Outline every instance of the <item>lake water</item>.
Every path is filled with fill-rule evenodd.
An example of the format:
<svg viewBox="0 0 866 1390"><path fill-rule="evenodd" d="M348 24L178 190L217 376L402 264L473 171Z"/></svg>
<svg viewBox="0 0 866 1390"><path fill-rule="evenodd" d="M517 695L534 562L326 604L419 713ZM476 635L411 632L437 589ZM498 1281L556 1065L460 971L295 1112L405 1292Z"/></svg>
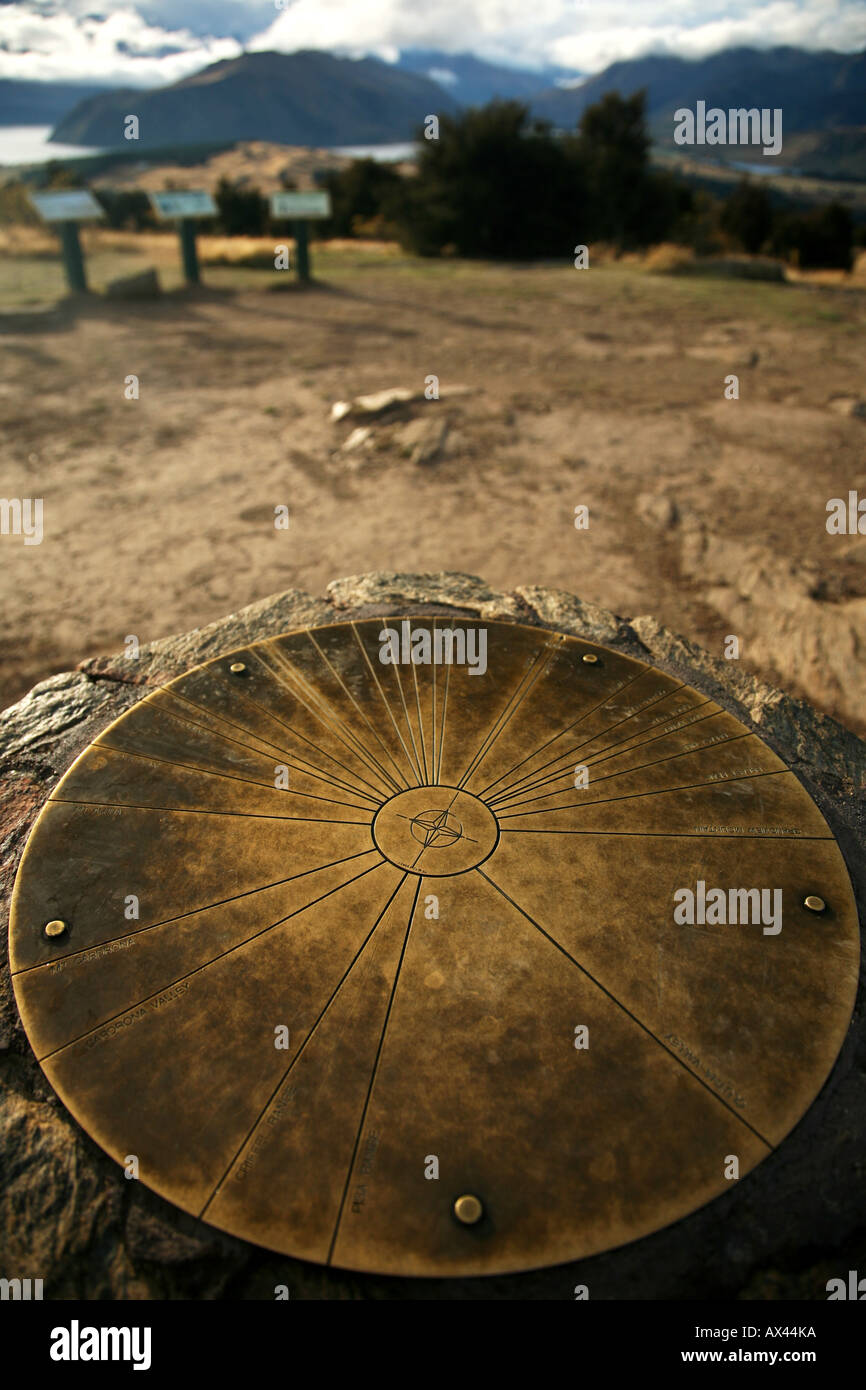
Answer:
<svg viewBox="0 0 866 1390"><path fill-rule="evenodd" d="M415 157L418 147L414 142L402 143L359 146L335 147L334 153L353 158L371 158L383 162L400 161Z"/></svg>
<svg viewBox="0 0 866 1390"><path fill-rule="evenodd" d="M69 158L96 154L100 152L97 148L47 143L52 127L48 126L0 126L0 166L10 166L37 163L53 159ZM363 146L340 147L334 152L357 158L369 157L386 162L403 160L411 157L417 148L412 142Z"/></svg>
<svg viewBox="0 0 866 1390"><path fill-rule="evenodd" d="M71 158L76 156L97 154L98 150L92 147L85 148L60 144L48 144L52 126L0 126L0 166L19 165L37 163L53 159Z"/></svg>

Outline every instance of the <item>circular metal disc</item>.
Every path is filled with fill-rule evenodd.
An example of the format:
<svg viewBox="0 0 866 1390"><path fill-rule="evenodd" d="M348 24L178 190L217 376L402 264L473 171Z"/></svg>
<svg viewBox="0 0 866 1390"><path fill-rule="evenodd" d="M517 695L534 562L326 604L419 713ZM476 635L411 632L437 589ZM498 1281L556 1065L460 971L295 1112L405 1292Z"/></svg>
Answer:
<svg viewBox="0 0 866 1390"><path fill-rule="evenodd" d="M843 859L826 822L795 776L761 740L705 696L661 671L596 645L532 627L429 618L363 621L275 637L198 668L144 698L82 753L47 803L30 838L15 887L10 953L17 1001L31 1042L52 1085L91 1137L162 1196L217 1227L286 1254L347 1268L407 1275L459 1275L521 1270L590 1255L654 1231L728 1189L785 1137L820 1089L839 1050L853 1009L859 954L856 908Z"/></svg>

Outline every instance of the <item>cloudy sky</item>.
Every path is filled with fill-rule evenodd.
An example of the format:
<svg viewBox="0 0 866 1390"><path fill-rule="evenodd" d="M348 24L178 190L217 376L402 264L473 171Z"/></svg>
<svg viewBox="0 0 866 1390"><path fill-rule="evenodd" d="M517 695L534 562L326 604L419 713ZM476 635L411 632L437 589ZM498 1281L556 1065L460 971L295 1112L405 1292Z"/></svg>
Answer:
<svg viewBox="0 0 866 1390"><path fill-rule="evenodd" d="M731 0L531 0L437 0L429 5L407 0L0 0L0 77L88 81L147 86L173 81L217 59L236 56L242 49L292 51L303 46L353 54L371 52L390 60L407 47L435 48L447 52L471 51L492 61L530 67L553 63L578 71L595 72L616 59L636 57L651 51L698 57L734 44L784 44L851 51L866 47L866 0L772 0L763 4Z"/></svg>

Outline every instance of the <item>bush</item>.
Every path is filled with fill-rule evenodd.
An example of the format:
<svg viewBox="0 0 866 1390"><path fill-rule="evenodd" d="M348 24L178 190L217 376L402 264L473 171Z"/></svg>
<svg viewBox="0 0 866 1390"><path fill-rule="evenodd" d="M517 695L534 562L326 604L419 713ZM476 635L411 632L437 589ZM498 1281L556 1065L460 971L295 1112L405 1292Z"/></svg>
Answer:
<svg viewBox="0 0 866 1390"><path fill-rule="evenodd" d="M500 101L441 120L438 141L421 140L417 179L408 183L401 226L404 245L420 254L440 254L448 247L462 255L515 258L570 257L573 245L605 240L625 250L668 238L674 226L694 207L691 190L671 175L650 170L644 92L626 99L610 93L584 113L578 133L556 137L547 123L531 119L527 108L519 103Z"/></svg>
<svg viewBox="0 0 866 1390"><path fill-rule="evenodd" d="M214 222L215 230L227 236L263 236L269 231L270 221L268 203L257 188L244 188L222 177L213 196L219 213Z"/></svg>
<svg viewBox="0 0 866 1390"><path fill-rule="evenodd" d="M74 170L55 159L46 162L43 169L40 187L47 191L52 190L62 191L85 188L86 184L81 175Z"/></svg>
<svg viewBox="0 0 866 1390"><path fill-rule="evenodd" d="M18 180L11 180L0 188L0 225L12 224L35 227L44 225L30 200L28 186Z"/></svg>
<svg viewBox="0 0 866 1390"><path fill-rule="evenodd" d="M744 178L739 183L723 205L720 220L721 228L748 254L757 254L771 237L774 221L774 211L769 195L765 189Z"/></svg>
<svg viewBox="0 0 866 1390"><path fill-rule="evenodd" d="M850 271L853 263L854 225L850 212L841 203L835 202L803 215L793 215L780 220L774 238L774 249L802 269L829 268Z"/></svg>
<svg viewBox="0 0 866 1390"><path fill-rule="evenodd" d="M405 180L392 166L367 158L355 160L345 169L327 173L321 183L331 194L332 217L319 225L322 235L340 237L371 235L382 237L395 236L405 199Z"/></svg>
<svg viewBox="0 0 866 1390"><path fill-rule="evenodd" d="M704 189L688 190L690 194L687 207L678 216L671 233L671 239L702 257L716 255L724 250L724 240L720 228L721 202Z"/></svg>
<svg viewBox="0 0 866 1390"><path fill-rule="evenodd" d="M628 98L610 92L583 113L575 143L575 155L584 172L587 196L585 231L580 240L609 240L623 249L644 246L667 235L676 215L670 186L659 176L651 174L649 164L650 143L645 121L645 91L640 91ZM656 197L661 195L662 206L656 207Z"/></svg>
<svg viewBox="0 0 866 1390"><path fill-rule="evenodd" d="M153 228L159 225L147 194L140 190L100 189L91 190L105 212L107 225L114 229L140 231Z"/></svg>
<svg viewBox="0 0 866 1390"><path fill-rule="evenodd" d="M547 124L530 120L527 108L516 102L499 101L454 117L442 116L438 140L421 139L417 178L409 182L401 223L401 239L406 247L421 254L440 254L446 246L465 256L526 258L568 255L575 240L580 240L582 190L580 173L568 143L554 139Z"/></svg>

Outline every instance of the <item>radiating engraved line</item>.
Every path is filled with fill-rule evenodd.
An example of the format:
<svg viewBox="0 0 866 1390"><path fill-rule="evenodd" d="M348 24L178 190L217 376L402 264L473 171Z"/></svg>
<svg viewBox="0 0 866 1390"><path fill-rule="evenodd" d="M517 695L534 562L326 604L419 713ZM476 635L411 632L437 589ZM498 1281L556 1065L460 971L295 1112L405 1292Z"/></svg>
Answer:
<svg viewBox="0 0 866 1390"><path fill-rule="evenodd" d="M312 683L296 670L277 644L277 638L267 641L267 651L258 655L266 672L328 732L348 749L368 771L385 783L384 796L389 798L399 786L364 744L348 723Z"/></svg>
<svg viewBox="0 0 866 1390"><path fill-rule="evenodd" d="M660 787L613 796L600 797L590 800L573 801L564 806L545 808L550 810L581 809L587 806L607 804L640 796L659 794L705 786L719 786L725 783L740 780L748 780L748 778L729 777L721 779L714 777L709 777L696 783L677 784L671 787ZM748 731L744 734L734 736L717 744L709 744L699 751L726 746L741 739L755 737ZM691 753L681 753L646 764L644 767L655 767L680 757L690 757ZM545 800L551 795L565 795L564 791L530 798L525 802L515 802L508 810L512 810L514 806L529 804L534 801ZM598 781L614 780L644 769L636 768L613 774ZM787 767L775 771L791 771ZM536 814L531 811L520 814Z"/></svg>
<svg viewBox="0 0 866 1390"><path fill-rule="evenodd" d="M345 771L353 780L350 784L327 774L294 752L274 743L246 727L210 710L176 690L166 688L161 692L189 705L198 712L239 730L280 755L309 768L315 768L315 775L320 776L323 781L331 781L333 785L364 795L357 784L368 787L375 795L380 805L383 795L382 789L368 782L353 769L348 767L326 750L320 747L248 696L244 697L271 720L287 730L290 734ZM203 730L212 736L245 748L262 757L267 756L260 747L213 729L208 725L165 707L164 702L154 702L154 708L179 722L186 723ZM271 677L275 673L263 663L263 668Z"/></svg>
<svg viewBox="0 0 866 1390"><path fill-rule="evenodd" d="M400 693L400 703L403 707L403 717L406 721L406 725L411 741L411 756L402 738L399 739L414 774L418 787L423 787L425 779L421 775L421 761L418 757L418 747L409 715L409 709L406 704L406 697L403 693L403 683L398 665L392 661L391 668ZM379 619L383 624L385 619Z"/></svg>
<svg viewBox="0 0 866 1390"><path fill-rule="evenodd" d="M357 782L370 788L380 802L383 796L383 789L374 783L367 782L358 772L344 764L332 754L298 732L287 722L245 690L242 694L244 699L295 737L300 739L345 770ZM318 720L325 731L329 732L340 741L365 769L373 771L364 760L339 733L339 729L332 727L328 720L305 702L282 677L280 673L263 660L260 663L263 671L291 694L293 699L305 708L312 718ZM388 782L384 795L388 796ZM380 776L385 776L383 771ZM340 727L346 727L341 723Z"/></svg>
<svg viewBox="0 0 866 1390"><path fill-rule="evenodd" d="M220 1191L228 1176L264 1119L270 1107L284 1085L295 1065L301 1057L355 965L360 958L408 876L405 872L351 961L292 1059L266 1101L207 1200L199 1215L199 1219L203 1219L206 1211Z"/></svg>
<svg viewBox="0 0 866 1390"><path fill-rule="evenodd" d="M209 808L148 805L136 803L95 801L52 795L49 800L55 803L116 809L131 809L179 814L233 817L255 819L269 819L317 824L352 825L369 825L368 820L356 820L345 818L329 818L294 816L213 809ZM367 808L360 808L368 814Z"/></svg>
<svg viewBox="0 0 866 1390"><path fill-rule="evenodd" d="M701 716L685 722L677 729L653 733L651 737L642 737L660 724L667 724L670 717L664 717L639 734L629 735L613 744L592 753L583 755L586 764L594 768L612 758L621 757L638 749L642 749L657 741L672 737L705 721L727 713L717 707ZM511 789L503 792L489 802L490 806L505 801L565 776L570 776L573 769L569 767L551 772L547 776L521 786L517 784ZM570 765L575 753L559 755L556 760L565 759ZM715 703L708 700L695 708L702 708L704 703ZM689 749L683 751L696 752L700 749ZM648 766L652 763L645 763L634 766Z"/></svg>
<svg viewBox="0 0 866 1390"><path fill-rule="evenodd" d="M279 791L272 782L262 782L252 778L217 771L180 762L174 759L161 758L151 753L141 753L125 748L97 742L93 745L99 748L101 752L108 752L119 756L130 757L156 764L162 764L199 775L226 780L231 780L247 785L260 787L272 791ZM295 788L287 788L292 796L320 800L329 804L342 805L369 813L369 807L347 802L313 793L299 791ZM374 805L381 804L374 801Z"/></svg>
<svg viewBox="0 0 866 1390"><path fill-rule="evenodd" d="M690 790L702 787L714 787L737 781L750 780L758 776L777 775L790 772L789 768L781 768L770 772L750 775L740 778L734 777L713 780L709 779L695 783L679 784L672 787L655 788L623 794L619 796L602 798L592 802L582 803L586 806L597 805L609 805L618 801L673 794L685 790ZM514 816L510 815L496 816L500 820L552 813L563 810L582 809L573 803L566 806L547 808L542 811L521 812ZM697 810L695 814L701 814Z"/></svg>
<svg viewBox="0 0 866 1390"><path fill-rule="evenodd" d="M615 780L681 758L689 758L712 749L722 748L745 737L755 737L747 729L743 734L732 735L728 738L712 740L696 748L682 750L599 777L591 779L593 786L604 781ZM548 792L533 798L525 797L520 801L511 800L509 805L496 809L512 809L516 806L528 804L533 801L546 799L549 795L562 795L569 789L563 789L559 792ZM570 774L566 773L557 773L553 781ZM595 802L581 799L580 804L595 804ZM616 798L596 798L595 800L611 800ZM516 792L513 796L521 796L522 792ZM599 766L596 762L592 768ZM525 788L526 792L532 788Z"/></svg>
<svg viewBox="0 0 866 1390"><path fill-rule="evenodd" d="M600 708L616 699L633 684L654 669L646 665L645 669L627 681L616 690L606 695L577 719L552 736L476 794L481 798L485 798L487 792L510 776L526 763L538 756L548 747L573 729ZM518 785L526 778L520 778L514 785Z"/></svg>
<svg viewBox="0 0 866 1390"><path fill-rule="evenodd" d="M386 696L367 652L353 622L351 626L359 647L366 661L383 703L406 756L411 766L412 760L399 729L389 702Z"/></svg>
<svg viewBox="0 0 866 1390"><path fill-rule="evenodd" d="M264 653L258 655L264 666L296 700L300 702L312 715L372 771L381 778L392 791L399 790L399 786L354 731L344 716L339 713L312 683L297 670L277 644L277 639L269 639L264 646L267 655L275 662L273 666L264 660ZM285 675L290 675L295 685L290 684ZM307 697L298 693L298 685ZM331 723L329 716L336 720L336 725Z"/></svg>
<svg viewBox="0 0 866 1390"><path fill-rule="evenodd" d="M389 1020L408 942L422 881L419 877L415 892L402 947L393 982L362 1112L350 1160L348 1166L346 1179L328 1252L326 1263L330 1264L333 1254L356 1159L378 1069Z"/></svg>
<svg viewBox="0 0 866 1390"><path fill-rule="evenodd" d="M558 642L548 641L537 649L532 664L520 681L458 784L462 788L476 769L480 766L493 744L513 717L520 705L542 675L552 656L562 645Z"/></svg>
<svg viewBox="0 0 866 1390"><path fill-rule="evenodd" d="M666 1045L654 1032L579 962L548 932L523 909L479 867L476 871L598 989L650 1038L655 1042L718 1102L771 1151L775 1148L762 1134L698 1074L687 1065L683 1058Z"/></svg>
<svg viewBox="0 0 866 1390"><path fill-rule="evenodd" d="M412 671L415 688L416 707L423 766L423 783L428 785L429 779L427 765L426 743L424 735L424 730L416 665L412 663ZM435 672L435 661L430 664Z"/></svg>
<svg viewBox="0 0 866 1390"><path fill-rule="evenodd" d="M525 828L502 828L502 834L577 835L592 837L619 836L637 838L697 838L705 840L725 839L746 840L759 840L769 843L827 842L834 840L832 835L823 836L783 833L773 831L735 832L708 831L702 832L623 831L570 829Z"/></svg>
<svg viewBox="0 0 866 1390"><path fill-rule="evenodd" d="M164 983L147 995L129 1004L114 1014L102 1019L99 1023L85 1030L63 1045L52 1050L39 1058L40 1063L76 1044L114 1021L122 1017L185 980L204 971L233 953L244 948L264 935L280 926L370 873L384 866L387 862L382 858L379 864L374 864L357 875L310 902L227 948L208 960L172 980Z"/></svg>
<svg viewBox="0 0 866 1390"><path fill-rule="evenodd" d="M682 683L673 690L665 692L643 706L641 710L632 712L605 728L592 734L581 742L556 755L545 764L519 779L506 788L506 792L521 789L523 784L541 772L557 763L563 758L572 757L583 748L604 737L622 725L653 708L653 706L666 700L685 688ZM625 741L638 735L627 735Z"/></svg>
<svg viewBox="0 0 866 1390"><path fill-rule="evenodd" d="M442 712L439 743L439 761L435 780L438 785L441 781L441 769L445 735L447 706L450 683L450 664L446 666L446 675L445 690L442 705ZM434 633L436 631L434 622Z"/></svg>
<svg viewBox="0 0 866 1390"><path fill-rule="evenodd" d="M306 635L321 657L322 661L326 664L363 721L383 750L397 773L405 782L405 778L398 764L376 729L359 705L341 677L317 643L312 632L308 631Z"/></svg>
<svg viewBox="0 0 866 1390"><path fill-rule="evenodd" d="M431 728L432 732L431 779L434 784L438 783L437 756L437 664L434 660L432 664L432 692L431 696L432 710ZM433 619L433 627L434 655L435 653L435 637L436 627Z"/></svg>
<svg viewBox="0 0 866 1390"><path fill-rule="evenodd" d="M417 785L423 785L424 780L421 770L421 766L414 734L403 689L398 664L391 662L391 669L395 679L399 693L404 716L410 739L412 744L413 756L409 756L405 744L401 738L401 743L405 750L414 774L417 780ZM387 625L385 619L378 620L385 626Z"/></svg>
<svg viewBox="0 0 866 1390"><path fill-rule="evenodd" d="M25 967L10 973L23 975L33 971L49 969L59 961L66 962L100 947L110 945L117 941L126 940L156 929L214 909L269 890L374 853L383 861L387 863L375 848L369 848L273 882L257 886L226 898L211 902L149 925L133 929L118 936L99 941L32 966Z"/></svg>
<svg viewBox="0 0 866 1390"><path fill-rule="evenodd" d="M270 754L254 744L232 736L170 708L162 701L153 701L153 706L159 713L177 722L203 731L211 737L243 748L262 758L278 754L280 758L290 760L290 765L298 764L301 771L314 768L308 775L316 776L336 787L361 795L365 795L355 783L359 782L371 788L381 805L382 790L365 781L326 751L317 747L302 735L284 725L292 734L341 767L356 780L351 784L326 774L305 759L224 716L207 709L180 692L166 688L161 693L169 695L214 720L246 733L270 750ZM275 722L280 722L263 707L256 705ZM141 704L151 703L150 698ZM101 746L109 746L98 741Z"/></svg>

